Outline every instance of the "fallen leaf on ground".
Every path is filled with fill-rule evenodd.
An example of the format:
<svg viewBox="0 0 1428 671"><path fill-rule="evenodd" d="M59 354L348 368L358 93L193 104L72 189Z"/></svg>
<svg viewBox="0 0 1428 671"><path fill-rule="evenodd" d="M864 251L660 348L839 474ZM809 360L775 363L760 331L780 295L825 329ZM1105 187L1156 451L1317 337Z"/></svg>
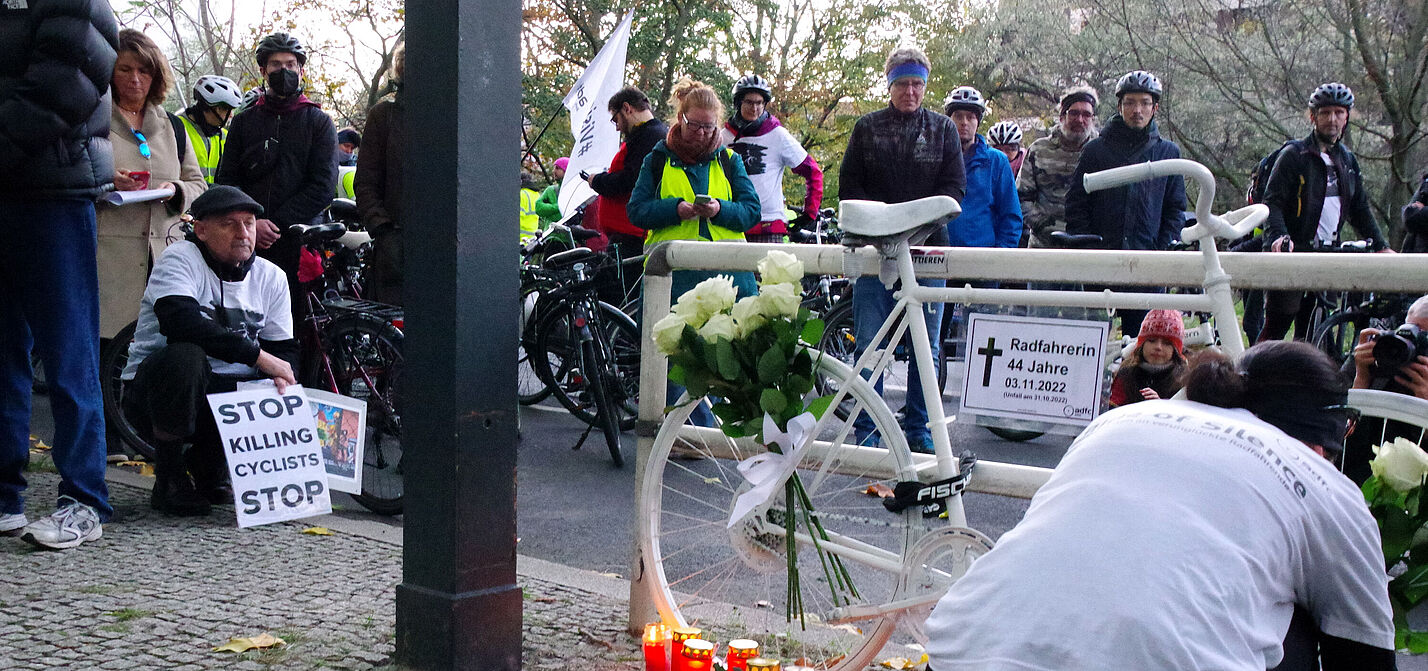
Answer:
<svg viewBox="0 0 1428 671"><path fill-rule="evenodd" d="M915 661L902 657L897 657L883 660L878 663L883 667L900 671L926 664L928 660L928 656L924 653L919 660Z"/></svg>
<svg viewBox="0 0 1428 671"><path fill-rule="evenodd" d="M287 644L284 640L276 637L269 633L265 632L257 636L244 638L234 638L225 644L211 649L215 652L225 651L239 653L252 649L267 648Z"/></svg>
<svg viewBox="0 0 1428 671"><path fill-rule="evenodd" d="M142 476L154 477L154 468L152 464L148 463L145 463L141 465L139 473Z"/></svg>
<svg viewBox="0 0 1428 671"><path fill-rule="evenodd" d="M31 448L39 450L50 450L51 446L46 444L44 441L31 435Z"/></svg>
<svg viewBox="0 0 1428 671"><path fill-rule="evenodd" d="M302 530L301 533L308 535L332 536L333 532L324 527L309 527Z"/></svg>
<svg viewBox="0 0 1428 671"><path fill-rule="evenodd" d="M877 496L881 498L891 498L895 495L893 489L882 483L874 483L865 488L864 494L872 496Z"/></svg>
<svg viewBox="0 0 1428 671"><path fill-rule="evenodd" d="M711 477L703 479L705 484L717 484L721 483L721 479L717 477Z"/></svg>

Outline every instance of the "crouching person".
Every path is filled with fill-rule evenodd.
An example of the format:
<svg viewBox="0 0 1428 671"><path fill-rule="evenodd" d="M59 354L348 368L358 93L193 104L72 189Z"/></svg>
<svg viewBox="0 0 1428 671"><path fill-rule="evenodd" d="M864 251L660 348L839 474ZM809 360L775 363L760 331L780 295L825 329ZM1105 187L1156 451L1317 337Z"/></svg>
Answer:
<svg viewBox="0 0 1428 671"><path fill-rule="evenodd" d="M299 350L292 321L288 285L283 271L270 261L254 256L257 220L264 208L237 188L216 185L192 202L193 233L164 251L156 261L143 297L135 338L122 378L127 381L124 412L140 433L156 447L155 483L150 504L154 509L179 516L207 515L211 504L233 502L219 433L205 398L207 394L234 391L238 381L271 378L280 392L293 383Z"/></svg>

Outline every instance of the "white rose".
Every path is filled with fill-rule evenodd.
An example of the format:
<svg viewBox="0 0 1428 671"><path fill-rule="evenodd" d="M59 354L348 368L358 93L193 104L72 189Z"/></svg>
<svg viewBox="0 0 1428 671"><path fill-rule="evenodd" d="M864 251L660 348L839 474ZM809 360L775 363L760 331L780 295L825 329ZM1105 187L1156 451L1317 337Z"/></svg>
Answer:
<svg viewBox="0 0 1428 671"><path fill-rule="evenodd" d="M760 286L767 286L777 284L791 284L798 285L804 275L804 264L794 255L780 250L772 250L758 263L757 268L761 277Z"/></svg>
<svg viewBox="0 0 1428 671"><path fill-rule="evenodd" d="M712 342L720 338L732 341L735 337L736 326L734 320L730 315L721 313L711 316L705 324L698 330L698 334L707 341Z"/></svg>
<svg viewBox="0 0 1428 671"><path fill-rule="evenodd" d="M716 314L728 311L734 304L737 294L731 276L719 275L702 281L679 298L680 305L688 302L701 323ZM690 314L681 310L681 314Z"/></svg>
<svg viewBox="0 0 1428 671"><path fill-rule="evenodd" d="M653 337L659 350L667 356L678 350L683 330L687 323L681 315L672 313L657 322L653 327Z"/></svg>
<svg viewBox="0 0 1428 671"><path fill-rule="evenodd" d="M781 317L793 319L797 316L801 298L798 284L773 284L761 286L758 298L761 313L769 319Z"/></svg>
<svg viewBox="0 0 1428 671"><path fill-rule="evenodd" d="M761 304L756 296L748 296L737 301L732 308L732 316L736 325L736 336L741 339L764 325L767 321L761 312Z"/></svg>
<svg viewBox="0 0 1428 671"><path fill-rule="evenodd" d="M1428 455L1414 443L1400 436L1392 442L1373 447L1376 456L1370 463L1373 475L1379 477L1383 482L1396 491L1405 492L1421 485L1428 474Z"/></svg>
<svg viewBox="0 0 1428 671"><path fill-rule="evenodd" d="M680 316L683 321L697 330L701 327L708 318L708 314L701 314L699 306L694 298L694 293L692 289L683 295L671 308L671 314Z"/></svg>

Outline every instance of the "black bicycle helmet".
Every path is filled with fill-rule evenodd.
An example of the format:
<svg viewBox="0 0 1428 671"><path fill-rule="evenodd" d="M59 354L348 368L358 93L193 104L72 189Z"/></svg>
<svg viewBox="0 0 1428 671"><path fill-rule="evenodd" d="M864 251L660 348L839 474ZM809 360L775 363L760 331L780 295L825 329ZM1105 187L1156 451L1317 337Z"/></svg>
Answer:
<svg viewBox="0 0 1428 671"><path fill-rule="evenodd" d="M1147 93L1151 95L1153 100L1158 103L1163 92L1162 84L1156 76L1146 71L1138 70L1127 73L1118 80L1115 91L1115 95L1119 99L1127 93Z"/></svg>
<svg viewBox="0 0 1428 671"><path fill-rule="evenodd" d="M1352 109L1355 101L1355 96L1349 87L1341 83L1335 82L1329 82L1321 85L1315 89L1309 97L1308 104L1311 109L1316 109L1327 106L1339 106L1348 109Z"/></svg>
<svg viewBox="0 0 1428 671"><path fill-rule="evenodd" d="M987 110L987 105L980 91L970 86L959 86L951 92L944 102L944 113L949 116L956 110L965 110L975 112L980 118Z"/></svg>
<svg viewBox="0 0 1428 671"><path fill-rule="evenodd" d="M750 74L742 77L734 84L731 95L733 103L736 107L740 105L744 95L752 90L761 94L765 99L766 104L773 101L773 97L770 84L763 78L756 74Z"/></svg>
<svg viewBox="0 0 1428 671"><path fill-rule="evenodd" d="M278 32L263 37L257 45L256 54L257 65L262 68L270 56L275 53L293 53L297 58L300 66L305 66L307 58L305 48L298 39L284 32Z"/></svg>

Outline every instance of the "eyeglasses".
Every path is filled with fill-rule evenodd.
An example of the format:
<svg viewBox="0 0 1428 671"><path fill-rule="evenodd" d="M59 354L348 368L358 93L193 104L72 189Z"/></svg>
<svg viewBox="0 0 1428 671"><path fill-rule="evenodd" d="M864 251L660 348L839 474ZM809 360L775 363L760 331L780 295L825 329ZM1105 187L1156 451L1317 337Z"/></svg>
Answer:
<svg viewBox="0 0 1428 671"><path fill-rule="evenodd" d="M1344 413L1346 421L1346 428L1344 436L1347 437L1353 434L1357 424L1362 419L1362 412L1357 408L1341 404L1323 406L1320 410L1327 411L1338 411Z"/></svg>
<svg viewBox="0 0 1428 671"><path fill-rule="evenodd" d="M712 132L716 127L716 125L712 123L700 123L692 122L686 117L688 116L681 115L681 120L686 127L698 132Z"/></svg>
<svg viewBox="0 0 1428 671"><path fill-rule="evenodd" d="M1067 110L1064 114L1070 117L1084 119L1090 119L1094 117L1094 113L1074 110Z"/></svg>
<svg viewBox="0 0 1428 671"><path fill-rule="evenodd" d="M143 133L139 130L131 129L131 131L139 142L138 148L140 154L143 158L148 159L151 157L151 150Z"/></svg>

